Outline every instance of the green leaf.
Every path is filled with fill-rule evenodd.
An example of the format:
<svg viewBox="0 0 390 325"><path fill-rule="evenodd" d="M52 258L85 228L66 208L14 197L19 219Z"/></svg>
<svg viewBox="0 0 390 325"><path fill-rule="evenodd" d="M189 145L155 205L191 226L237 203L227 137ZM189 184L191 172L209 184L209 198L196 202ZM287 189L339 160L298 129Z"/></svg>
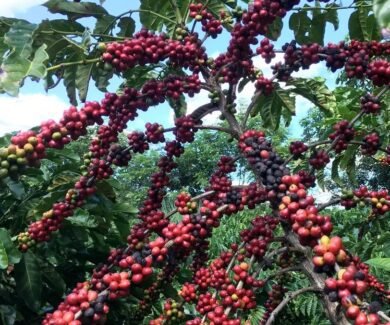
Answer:
<svg viewBox="0 0 390 325"><path fill-rule="evenodd" d="M121 87L126 87L124 86L139 88L149 79L157 77L157 73L154 71L155 67L156 66L150 65L147 66L137 66L132 69L127 70L123 75L124 75L125 80L124 84L121 85Z"/></svg>
<svg viewBox="0 0 390 325"><path fill-rule="evenodd" d="M73 216L72 216L66 219L73 225L80 226L84 228L97 228L98 224L95 218L91 217L87 210L79 209L77 209Z"/></svg>
<svg viewBox="0 0 390 325"><path fill-rule="evenodd" d="M0 318L1 322L0 323L6 325L14 325L16 320L16 310L13 306L5 305L0 305Z"/></svg>
<svg viewBox="0 0 390 325"><path fill-rule="evenodd" d="M333 160L331 170L331 177L332 179L337 185L342 186L342 181L339 174L339 166L342 156L338 156Z"/></svg>
<svg viewBox="0 0 390 325"><path fill-rule="evenodd" d="M281 18L279 17L278 17L268 26L268 30L266 34L264 35L268 38L274 41L275 41L280 37L283 27L283 22Z"/></svg>
<svg viewBox="0 0 390 325"><path fill-rule="evenodd" d="M373 10L376 18L380 26L386 28L390 28L390 4L388 0L374 0L373 3Z"/></svg>
<svg viewBox="0 0 390 325"><path fill-rule="evenodd" d="M349 34L350 38L363 41L367 41L375 39L377 40L380 39L380 35L378 27L375 18L373 14L369 15L370 9L366 7L358 7L358 9L351 14L348 24L349 26Z"/></svg>
<svg viewBox="0 0 390 325"><path fill-rule="evenodd" d="M48 57L45 51L45 47L41 47L38 49L32 62L29 60L32 50L33 34L38 25L32 24L22 21L16 21L11 27L9 31L5 34L4 43L10 47L11 51L4 59L1 66L2 72L0 75L0 89L15 97L18 94L20 86L25 77L29 75L38 78L43 78L46 74L46 69L42 64Z"/></svg>
<svg viewBox="0 0 390 325"><path fill-rule="evenodd" d="M23 58L28 58L32 51L33 33L38 27L38 25L29 23L25 21L17 21L13 23L9 31L5 34L4 39L4 43L8 45L12 50L13 53L17 53L17 55Z"/></svg>
<svg viewBox="0 0 390 325"><path fill-rule="evenodd" d="M115 27L116 17L111 15L104 15L98 18L97 19L96 24L94 29L94 33L97 34L107 34L112 31L113 28Z"/></svg>
<svg viewBox="0 0 390 325"><path fill-rule="evenodd" d="M280 120L282 115L282 109L285 114L294 115L295 113L295 98L290 96L289 92L281 89L282 88L276 88L271 95L266 96L262 95L260 96L255 105L255 108L252 113L252 116L256 116L259 112L260 113L265 127L269 127L275 130L279 127Z"/></svg>
<svg viewBox="0 0 390 325"><path fill-rule="evenodd" d="M107 86L109 85L110 81L114 74L114 70L112 69L110 70L104 69L104 65L98 64L95 69L92 70L92 78L95 82L96 87L101 91L107 92Z"/></svg>
<svg viewBox="0 0 390 325"><path fill-rule="evenodd" d="M50 288L57 292L59 296L63 296L61 295L65 292L66 286L66 285L64 281L58 272L52 267L46 267L42 272L44 278L46 283L48 284Z"/></svg>
<svg viewBox="0 0 390 325"><path fill-rule="evenodd" d="M326 19L326 13L322 13L320 9L317 9L313 10L313 17L311 23L311 27L309 33L310 42L315 42L321 45L323 45L324 37L325 33Z"/></svg>
<svg viewBox="0 0 390 325"><path fill-rule="evenodd" d="M77 66L69 66L64 69L63 79L64 81L64 86L65 86L68 97L71 104L77 106L76 91L76 76Z"/></svg>
<svg viewBox="0 0 390 325"><path fill-rule="evenodd" d="M371 14L368 18L367 23L367 32L370 40L381 40L382 38L380 30L376 19L374 15Z"/></svg>
<svg viewBox="0 0 390 325"><path fill-rule="evenodd" d="M30 76L41 79L45 77L46 75L46 65L43 63L50 58L49 57L46 51L45 51L47 47L46 44L44 44L38 48L35 53L34 57L26 74L26 76Z"/></svg>
<svg viewBox="0 0 390 325"><path fill-rule="evenodd" d="M44 78L46 75L46 67L44 62L49 58L45 50L46 46L44 43L35 53L33 60L30 62L29 60L18 55L16 52L12 54L4 60L2 67L4 71L0 78L0 88L2 88L10 94L13 95L17 95L21 84L24 79L28 76L40 79Z"/></svg>
<svg viewBox="0 0 390 325"><path fill-rule="evenodd" d="M117 35L123 37L128 37L132 36L135 30L135 21L130 17L123 17L119 20L118 24L118 28L119 26L120 30Z"/></svg>
<svg viewBox="0 0 390 325"><path fill-rule="evenodd" d="M7 230L3 228L0 228L0 241L5 249L7 254L8 258L10 264L15 264L19 263L22 254L21 253L14 244Z"/></svg>
<svg viewBox="0 0 390 325"><path fill-rule="evenodd" d="M386 271L390 271L390 258L374 258L365 262L365 263L377 268L382 269Z"/></svg>
<svg viewBox="0 0 390 325"><path fill-rule="evenodd" d="M82 2L78 3L74 2L70 2L65 0L50 0L42 5L48 8L49 12L61 14L66 15L73 20L84 17L99 17L107 14L107 11L101 6L91 2Z"/></svg>
<svg viewBox="0 0 390 325"><path fill-rule="evenodd" d="M113 201L117 198L115 197L117 197L114 189L110 183L106 181L102 181L97 184L97 188L98 192L105 195L105 196Z"/></svg>
<svg viewBox="0 0 390 325"><path fill-rule="evenodd" d="M9 263L7 253L5 248L2 242L0 240L0 269L6 269L8 267Z"/></svg>
<svg viewBox="0 0 390 325"><path fill-rule="evenodd" d="M338 30L339 26L338 10L336 9L329 9L331 10L326 10L325 17L326 21L332 24L333 24L335 30ZM332 4L328 4L324 7L329 8L337 8L340 6L334 3L330 3Z"/></svg>
<svg viewBox="0 0 390 325"><path fill-rule="evenodd" d="M289 27L294 33L295 39L299 44L303 44L309 42L309 39L308 34L310 30L311 24L311 19L307 16L307 12L305 11L300 11L300 12L292 14L289 20Z"/></svg>
<svg viewBox="0 0 390 325"><path fill-rule="evenodd" d="M96 64L92 63L90 64L82 65L78 65L77 67L75 84L78 91L79 98L81 102L85 102L85 101L87 97L92 70L95 65Z"/></svg>
<svg viewBox="0 0 390 325"><path fill-rule="evenodd" d="M293 92L304 97L315 105L328 116L332 114L336 105L336 99L332 92L327 87L324 79L311 79L299 78L295 78L290 80L285 84L289 86L293 84L294 88L289 89Z"/></svg>
<svg viewBox="0 0 390 325"><path fill-rule="evenodd" d="M11 180L7 180L6 183L14 198L21 200L24 195L25 195L25 191L24 187L21 183Z"/></svg>
<svg viewBox="0 0 390 325"><path fill-rule="evenodd" d="M168 97L168 101L169 105L173 108L175 114L175 118L178 118L186 115L187 109L187 104L184 96L182 95L181 95L179 100L176 101L169 98Z"/></svg>
<svg viewBox="0 0 390 325"><path fill-rule="evenodd" d="M156 31L161 31L163 26L168 22L162 18L150 13L150 11L157 12L164 17L170 10L172 14L172 9L169 0L161 0L157 1L153 0L142 0L140 8L144 12L140 12L140 18L141 24L149 29Z"/></svg>
<svg viewBox="0 0 390 325"><path fill-rule="evenodd" d="M325 189L325 178L324 169L321 169L316 172L316 177L318 186L324 191Z"/></svg>
<svg viewBox="0 0 390 325"><path fill-rule="evenodd" d="M34 311L39 311L41 303L42 281L40 269L38 262L35 256L30 252L24 253L20 263L16 264L15 267L14 272L16 284L16 290L20 298L24 300L28 308Z"/></svg>
<svg viewBox="0 0 390 325"><path fill-rule="evenodd" d="M238 85L237 89L239 93L242 92L242 91L245 87L251 80L248 78L245 78L241 79Z"/></svg>
<svg viewBox="0 0 390 325"><path fill-rule="evenodd" d="M165 283L163 288L163 292L162 292L165 297L168 297L176 300L179 299L180 299L177 289L176 289L169 283Z"/></svg>

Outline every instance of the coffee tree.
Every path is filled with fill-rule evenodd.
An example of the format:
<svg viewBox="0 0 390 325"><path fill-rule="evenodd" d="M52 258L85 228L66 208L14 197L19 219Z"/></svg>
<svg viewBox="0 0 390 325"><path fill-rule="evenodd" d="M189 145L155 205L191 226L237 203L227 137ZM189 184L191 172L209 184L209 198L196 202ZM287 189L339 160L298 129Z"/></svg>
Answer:
<svg viewBox="0 0 390 325"><path fill-rule="evenodd" d="M37 129L16 133L0 150L0 174L4 185L2 203L9 206L9 191L14 192L40 168L75 168L74 161L67 164L57 159L62 149L67 155L88 147L80 163L82 172L71 186L62 182L64 197L51 198L38 219L25 218L16 226L9 221L1 233L2 292L8 293L2 299L1 312L4 323L81 324L224 324L228 325L287 323L293 319L287 307L298 300L307 305L308 300L320 301L324 317L309 313L304 322L319 321L335 324L390 324L387 312L390 293L387 287L389 264L386 251L364 264L372 255L360 258L346 233L333 233L344 225L339 219L360 215L360 240L374 231L374 240L384 243L388 240L387 212L390 208L390 195L386 188L371 188L355 182L356 162L367 156L387 170L390 163L388 93L390 82L389 43L381 39L380 28L389 25L387 2L358 1L347 7L332 3L300 4L299 0L255 0L247 4L229 0L188 1L170 0L142 0L139 8L131 8L115 17L101 5L89 2L51 0L43 4L50 12L65 15L67 19L46 20L39 24L11 18L0 18L1 67L0 90L16 96L25 79L42 80L48 90L63 82L72 105L59 121L45 121ZM112 249L82 263L72 244L71 229L78 224L73 217L105 194L105 218L110 218L118 204L108 193L109 178L116 178L134 156L146 154L155 144L163 144L156 171L149 176L150 186L131 226L127 223L127 238L122 244L108 224L100 242L91 244L94 250L108 241ZM220 157L202 193L197 196L181 191L176 192L172 212L163 208L170 187L170 178L187 147L196 146L197 134L206 130L228 134L230 150ZM312 141L290 141L287 152L281 143L272 143L271 139L281 123L288 125L294 116L296 94L307 98L322 113ZM64 295L41 297L42 277L48 277L40 263L59 269L61 256L71 258L60 263L72 265L74 287L67 287ZM146 123L144 131L131 131L131 123L140 113L167 102L176 115L173 127L165 128L157 123ZM245 229L236 234L234 242L213 257L209 248L219 225L226 226L244 213L248 222ZM329 90L322 79L306 79L291 76L320 62L340 78L342 84L333 91ZM338 11L349 12L339 16L349 20L349 40L324 44L325 27L328 22L338 28ZM221 35L230 36L224 52L212 59L205 44ZM317 187L326 185L325 179L330 179L335 196L326 203L316 204ZM186 113L186 99L198 95L202 91L208 92L210 100L190 113ZM256 89L248 106L241 108L237 105L238 93L250 82ZM295 38L278 49L275 45L287 20ZM91 78L104 95L100 101L86 101ZM253 181L235 186L237 167L246 169ZM216 126L203 124L202 119L213 112L219 112L224 122ZM272 68L272 76L264 75L253 63L258 55ZM107 85L114 76L123 80L117 93L106 92ZM78 21L87 17L95 18L93 30ZM63 279L52 278L46 285L49 293ZM43 193L49 184L35 184ZM87 131L97 125L96 133L91 137ZM261 117L261 126L250 121ZM77 107L77 95L83 104ZM12 206L12 212L23 207ZM90 221L84 214L84 225Z"/></svg>

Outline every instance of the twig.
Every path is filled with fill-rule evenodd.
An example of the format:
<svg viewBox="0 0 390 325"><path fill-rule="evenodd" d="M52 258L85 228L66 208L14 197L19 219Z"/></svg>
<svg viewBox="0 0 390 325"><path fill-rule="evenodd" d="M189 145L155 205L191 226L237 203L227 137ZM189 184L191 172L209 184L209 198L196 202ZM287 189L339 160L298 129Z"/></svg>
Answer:
<svg viewBox="0 0 390 325"><path fill-rule="evenodd" d="M372 7L372 5L361 5L359 6L353 6L335 7L300 7L291 9L291 10L296 11L303 11L318 10L318 9L330 11L328 10L337 10L352 9L356 9L366 7Z"/></svg>
<svg viewBox="0 0 390 325"><path fill-rule="evenodd" d="M331 200L322 204L317 207L318 212L321 211L326 208L333 205L339 204L341 201L341 199L339 198L334 198L336 199L331 199Z"/></svg>
<svg viewBox="0 0 390 325"><path fill-rule="evenodd" d="M98 58L81 60L77 61L60 63L60 64L52 66L48 68L47 67L47 71L51 71L68 66L79 65L85 65L98 62L102 59L99 57Z"/></svg>
<svg viewBox="0 0 390 325"><path fill-rule="evenodd" d="M310 286L310 287L303 288L295 291L287 293L285 298L282 301L277 307L277 308L273 310L269 318L266 323L266 325L270 325L274 322L276 317L289 302L299 295L306 292L321 292L320 288L314 286Z"/></svg>
<svg viewBox="0 0 390 325"><path fill-rule="evenodd" d="M383 319L388 322L390 322L390 317L386 315L383 311L378 311L378 313L377 313L379 317Z"/></svg>

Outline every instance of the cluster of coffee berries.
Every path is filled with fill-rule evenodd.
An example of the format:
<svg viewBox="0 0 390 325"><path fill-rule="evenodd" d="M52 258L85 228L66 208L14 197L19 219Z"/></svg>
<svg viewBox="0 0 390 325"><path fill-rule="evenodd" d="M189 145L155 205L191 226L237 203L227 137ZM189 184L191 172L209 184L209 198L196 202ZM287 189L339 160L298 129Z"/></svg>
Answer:
<svg viewBox="0 0 390 325"><path fill-rule="evenodd" d="M366 135L363 139L363 143L361 146L361 150L363 155L375 155L380 147L381 143L378 133L374 132L373 133Z"/></svg>
<svg viewBox="0 0 390 325"><path fill-rule="evenodd" d="M357 203L362 204L363 208L365 206L365 202L364 201L360 201L360 199L354 195L354 191L350 190L343 189L340 197L341 199L340 204L345 207L346 210L348 210L357 206Z"/></svg>
<svg viewBox="0 0 390 325"><path fill-rule="evenodd" d="M175 120L175 128L173 132L177 140L178 141L182 143L193 142L194 140L194 135L197 130L195 127L196 124L194 119L189 115L187 116L180 117L176 119Z"/></svg>
<svg viewBox="0 0 390 325"><path fill-rule="evenodd" d="M115 165L121 167L128 166L128 164L131 159L131 155L129 151L125 147L121 146L118 144L114 144L110 146L110 151L107 157L107 162Z"/></svg>
<svg viewBox="0 0 390 325"><path fill-rule="evenodd" d="M264 59L267 64L270 63L273 58L275 58L276 55L274 51L274 46L270 41L268 38L265 38L260 41L260 46L256 49L256 53L260 55Z"/></svg>
<svg viewBox="0 0 390 325"><path fill-rule="evenodd" d="M347 196L344 195L342 198L341 204L347 208L356 207L358 203L359 205L364 206L371 203L373 215L382 215L390 210L390 196L387 190L383 189L378 191L369 191L367 187L362 185L351 193L349 192Z"/></svg>
<svg viewBox="0 0 390 325"><path fill-rule="evenodd" d="M320 216L318 213L317 208L313 206L314 200L312 196L308 195L301 181L300 176L296 175L290 176L289 175L283 177L282 181L286 189L286 194L282 198L279 207L279 214L281 218L289 221L292 225L292 230L298 234L299 241L303 245L315 246L318 239L324 234L329 235L333 228L329 216Z"/></svg>
<svg viewBox="0 0 390 325"><path fill-rule="evenodd" d="M257 217L251 221L251 228L245 230L240 233L240 236L243 242L245 242L245 249L247 257L254 256L259 259L260 259L264 256L267 249L268 244L273 238L273 232L279 222L279 220L270 216L265 216L261 217Z"/></svg>
<svg viewBox="0 0 390 325"><path fill-rule="evenodd" d="M316 268L316 271L328 271L333 269L336 263L339 265L344 265L349 262L349 258L345 252L341 238L336 236L334 237L322 236L318 244L312 249L315 255L313 258L313 263Z"/></svg>
<svg viewBox="0 0 390 325"><path fill-rule="evenodd" d="M270 95L273 92L274 88L272 81L262 76L259 76L256 80L255 86L258 91L260 91L266 96Z"/></svg>
<svg viewBox="0 0 390 325"><path fill-rule="evenodd" d="M325 150L321 149L322 150L314 151L309 160L309 164L314 168L317 169L321 169L327 165L330 161L330 159L329 155Z"/></svg>
<svg viewBox="0 0 390 325"><path fill-rule="evenodd" d="M266 309L266 310L261 320L260 325L265 325L271 314L274 309L282 302L284 295L287 290L281 285L277 284L273 284L271 288L271 291L268 292L268 298L264 305Z"/></svg>
<svg viewBox="0 0 390 325"><path fill-rule="evenodd" d="M376 114L380 112L381 108L381 103L379 98L372 95L373 94L368 93L362 97L361 100L361 110L368 114L369 113Z"/></svg>
<svg viewBox="0 0 390 325"><path fill-rule="evenodd" d="M333 128L335 131L329 135L329 137L333 142L333 146L336 153L340 153L341 152L347 148L349 142L353 139L355 135L355 131L347 120L342 120L334 125Z"/></svg>
<svg viewBox="0 0 390 325"><path fill-rule="evenodd" d="M146 138L149 143L153 143L155 144L161 142L165 142L164 131L164 130L163 126L157 123L151 123L147 122L145 126L146 130L145 134L146 136Z"/></svg>
<svg viewBox="0 0 390 325"><path fill-rule="evenodd" d="M225 290L220 290L219 294L222 299L222 305L225 307L232 307L233 310L240 309L252 309L256 307L256 303L254 294L253 290L249 289L237 289L233 284L229 284ZM249 267L247 263L243 262L236 265L233 269L234 277L242 279L244 281L248 276L247 272Z"/></svg>
<svg viewBox="0 0 390 325"><path fill-rule="evenodd" d="M325 59L327 65L333 72L344 67L348 78L360 78L367 77L372 80L373 84L377 86L389 85L390 81L388 69L389 64L386 60L380 59L370 62L371 58L388 54L389 50L388 44L380 43L376 41L368 42L351 41L349 44L342 42L335 44L330 43L326 46L320 46L316 43L304 45L299 49L295 40L286 44L282 48L285 54L284 59L284 63L278 63L272 67L274 73L280 81L287 81L290 77L292 72L297 71L301 68L306 69L312 65Z"/></svg>
<svg viewBox="0 0 390 325"><path fill-rule="evenodd" d="M189 9L190 11L189 15L194 19L201 22L202 26L202 30L212 37L212 38L216 38L223 30L222 24L221 20L215 18L205 7L201 2L197 4L190 4Z"/></svg>
<svg viewBox="0 0 390 325"><path fill-rule="evenodd" d="M197 211L197 204L194 200L193 202L190 194L185 192L181 192L176 198L175 202L175 206L176 206L179 213L183 215L187 214L191 214Z"/></svg>
<svg viewBox="0 0 390 325"><path fill-rule="evenodd" d="M145 29L144 29L133 35L133 38L120 42L109 43L106 47L105 51L102 55L103 61L108 63L115 67L118 71L124 71L138 65L143 66L150 63L157 63L166 59L170 59L171 63L183 67L188 68L195 72L199 70L199 63L207 61L207 57L197 34L186 35L181 41L169 39L163 34L157 35Z"/></svg>
<svg viewBox="0 0 390 325"><path fill-rule="evenodd" d="M354 320L354 324L358 325L371 324L380 324L380 320L377 312L381 309L381 304L374 300L368 307L366 311L360 306L362 297L369 287L367 281L367 276L365 272L357 269L355 265L351 264L349 267L340 269L337 273L337 278L329 277L325 282L325 291L331 302L340 301L342 306L345 308L346 315L349 319Z"/></svg>
<svg viewBox="0 0 390 325"><path fill-rule="evenodd" d="M301 158L303 153L304 153L308 150L308 146L304 143L300 141L294 141L296 142L292 142L289 147L290 153L294 156L294 160L295 159Z"/></svg>
<svg viewBox="0 0 390 325"><path fill-rule="evenodd" d="M57 149L61 149L67 144L72 140L68 137L68 131L65 127L58 123L53 120L48 120L48 121L41 123L41 130L40 135L43 139L48 147Z"/></svg>
<svg viewBox="0 0 390 325"><path fill-rule="evenodd" d="M171 300L173 299L169 299L164 303L163 312L164 320L165 320L164 324L167 324L179 322L184 318L184 313L183 308L180 304L175 301Z"/></svg>
<svg viewBox="0 0 390 325"><path fill-rule="evenodd" d="M284 160L279 155L274 152L270 142L265 138L265 134L260 131L249 130L240 136L239 145L240 151L244 154L248 161L254 168L258 176L261 177L261 181L267 190L277 190L283 176L289 174L289 169L284 166Z"/></svg>
<svg viewBox="0 0 390 325"><path fill-rule="evenodd" d="M57 325L61 324L78 325L89 323L94 323L105 322L107 313L109 312L109 308L107 304L108 296L107 294L103 295L99 295L97 291L89 289L87 283L78 283L76 288L66 297L65 301L61 303L56 311L52 313L48 313L42 323L44 325Z"/></svg>
<svg viewBox="0 0 390 325"><path fill-rule="evenodd" d="M301 184L302 184L307 188L314 187L316 179L314 175L311 174L307 171L303 170L299 170L297 174L300 178L301 180Z"/></svg>
<svg viewBox="0 0 390 325"><path fill-rule="evenodd" d="M145 135L143 132L132 131L134 132L130 132L127 136L128 140L128 143L134 153L143 153L149 149L149 145Z"/></svg>
<svg viewBox="0 0 390 325"><path fill-rule="evenodd" d="M388 61L383 59L377 59L369 64L367 70L367 75L372 81L374 85L379 87L384 86L388 86L390 83L390 65Z"/></svg>
<svg viewBox="0 0 390 325"><path fill-rule="evenodd" d="M299 3L299 0L279 1L266 1L256 0L248 6L248 10L243 12L236 24L233 27L231 34L231 39L226 53L221 54L216 58L213 73L219 74L222 81L234 84L238 82L241 77L246 76L254 72L253 63L251 59L253 52L250 46L258 43L257 36L266 34L268 30L268 26L274 22L277 17L284 17L287 11L291 9L294 5Z"/></svg>
<svg viewBox="0 0 390 325"><path fill-rule="evenodd" d="M0 179L10 176L15 179L21 171L27 166L35 166L39 165L39 161L44 157L45 147L42 142L42 139L35 136L34 132L26 132L12 138L12 144L5 148L0 148Z"/></svg>
<svg viewBox="0 0 390 325"><path fill-rule="evenodd" d="M108 114L105 107L100 105L98 102L85 102L84 107L79 110L75 107L71 107L65 111L61 120L60 119L60 124L64 126L68 132L69 136L74 140L78 139L81 136L86 135L87 131L87 127L96 124L100 125L104 122L102 117Z"/></svg>

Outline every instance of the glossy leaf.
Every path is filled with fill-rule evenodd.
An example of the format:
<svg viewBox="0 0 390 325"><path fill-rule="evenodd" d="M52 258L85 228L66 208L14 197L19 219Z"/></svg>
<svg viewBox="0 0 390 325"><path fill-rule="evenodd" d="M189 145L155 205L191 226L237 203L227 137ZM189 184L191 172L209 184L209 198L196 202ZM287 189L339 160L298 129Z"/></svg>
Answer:
<svg viewBox="0 0 390 325"><path fill-rule="evenodd" d="M61 296L65 292L66 284L65 282L59 273L52 267L46 267L42 272L45 282L49 285L52 290L56 291L59 296Z"/></svg>
<svg viewBox="0 0 390 325"><path fill-rule="evenodd" d="M8 257L8 260L10 264L16 264L20 261L21 257L21 253L17 248L11 238L8 231L4 228L0 228L0 241L5 249L6 253Z"/></svg>
<svg viewBox="0 0 390 325"><path fill-rule="evenodd" d="M365 263L382 270L389 271L390 271L390 258L374 258L365 262Z"/></svg>
<svg viewBox="0 0 390 325"><path fill-rule="evenodd" d="M356 11L352 13L349 19L349 34L350 38L363 41L374 40L378 40L380 37L379 30L375 18L373 14L369 14L370 10L366 7L359 7Z"/></svg>
<svg viewBox="0 0 390 325"><path fill-rule="evenodd" d="M120 36L124 37L128 37L132 36L135 30L135 20L130 17L123 17L119 20L118 24L118 28L120 28L120 30L117 35Z"/></svg>
<svg viewBox="0 0 390 325"><path fill-rule="evenodd" d="M76 76L77 66L69 66L64 69L63 79L64 81L64 86L65 86L68 97L71 104L76 106L77 104L76 89Z"/></svg>
<svg viewBox="0 0 390 325"><path fill-rule="evenodd" d="M311 22L311 27L309 33L310 42L314 42L323 45L324 41L323 43L325 33L326 21L326 13L322 13L321 9L316 9L312 11L312 15L313 15Z"/></svg>
<svg viewBox="0 0 390 325"><path fill-rule="evenodd" d="M16 310L13 306L7 305L0 305L0 316L1 324L8 325L14 325L16 320Z"/></svg>
<svg viewBox="0 0 390 325"><path fill-rule="evenodd" d="M388 0L374 0L373 3L373 9L378 22L380 26L386 28L390 28L390 4Z"/></svg>
<svg viewBox="0 0 390 325"><path fill-rule="evenodd" d="M20 20L15 22L14 22L9 30L4 36L4 42L11 48L13 53L17 53L17 55L23 58L28 58L32 51L33 34L38 27L38 25L29 23L25 21Z"/></svg>
<svg viewBox="0 0 390 325"><path fill-rule="evenodd" d="M336 99L332 92L328 88L325 83L324 79L312 79L296 78L292 79L287 82L287 85L291 85L295 87L289 90L306 98L319 108L326 114L328 115L332 113L336 105Z"/></svg>
<svg viewBox="0 0 390 325"><path fill-rule="evenodd" d="M282 114L282 109L286 113L291 115L295 115L295 98L290 96L289 92L286 91L278 88L273 91L273 93L267 96L261 95L257 101L255 108L252 113L252 117L260 113L265 127L269 127L272 129L276 129L279 127L280 121Z"/></svg>
<svg viewBox="0 0 390 325"><path fill-rule="evenodd" d="M271 25L270 23L267 33L264 35L268 38L274 41L276 41L279 37L281 34L283 27L283 22L281 18L279 17L277 17L273 22Z"/></svg>
<svg viewBox="0 0 390 325"><path fill-rule="evenodd" d="M0 269L5 269L7 268L9 264L7 252L2 242L0 240Z"/></svg>
<svg viewBox="0 0 390 325"><path fill-rule="evenodd" d="M92 63L90 64L82 65L78 65L77 67L75 84L78 91L78 95L81 102L85 102L87 97L92 70L95 65L96 64Z"/></svg>
<svg viewBox="0 0 390 325"><path fill-rule="evenodd" d="M306 11L301 11L297 13L293 13L290 17L289 22L289 27L294 33L295 38L296 40L299 44L303 44L309 41L309 39L308 34L310 30L311 20L308 16Z"/></svg>
<svg viewBox="0 0 390 325"><path fill-rule="evenodd" d="M103 7L92 2L82 2L78 3L64 0L50 0L43 4L52 13L62 14L67 16L72 19L76 19L84 17L99 17L108 13Z"/></svg>
<svg viewBox="0 0 390 325"><path fill-rule="evenodd" d="M116 21L116 17L111 15L104 15L102 16L97 18L96 24L93 32L96 34L109 34L109 33L115 26Z"/></svg>
<svg viewBox="0 0 390 325"><path fill-rule="evenodd" d="M20 298L24 300L28 308L35 311L39 310L41 303L42 282L41 273L40 269L39 264L35 256L30 252L24 253L20 263L16 264L15 267L14 272L16 284L16 289Z"/></svg>

